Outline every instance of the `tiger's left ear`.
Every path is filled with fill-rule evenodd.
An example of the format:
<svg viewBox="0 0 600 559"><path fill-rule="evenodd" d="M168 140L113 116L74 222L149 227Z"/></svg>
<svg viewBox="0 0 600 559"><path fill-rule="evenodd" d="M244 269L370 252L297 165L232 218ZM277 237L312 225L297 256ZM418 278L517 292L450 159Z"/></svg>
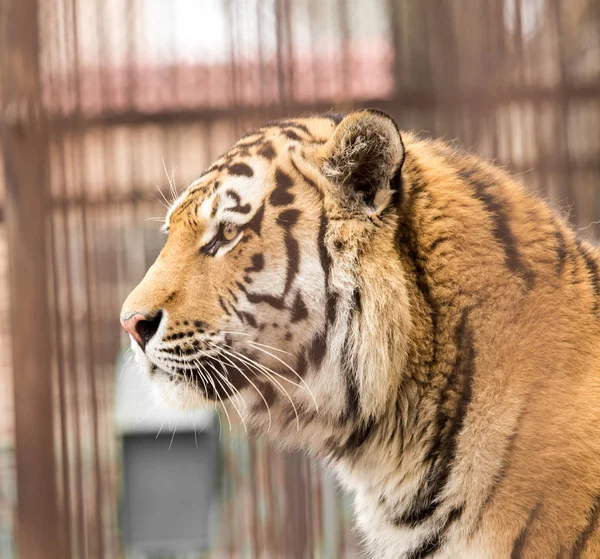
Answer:
<svg viewBox="0 0 600 559"><path fill-rule="evenodd" d="M340 188L340 194L352 206L358 206L370 213L377 212L390 202L392 190L400 188L399 176L404 159L404 148L398 127L392 118L381 111L369 109L352 112L342 120L325 146L321 169L329 181Z"/></svg>

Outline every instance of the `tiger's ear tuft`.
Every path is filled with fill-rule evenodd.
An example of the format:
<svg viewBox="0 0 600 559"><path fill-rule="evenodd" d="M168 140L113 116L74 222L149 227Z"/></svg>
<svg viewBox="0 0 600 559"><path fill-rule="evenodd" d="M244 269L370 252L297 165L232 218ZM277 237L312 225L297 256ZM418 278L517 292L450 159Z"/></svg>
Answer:
<svg viewBox="0 0 600 559"><path fill-rule="evenodd" d="M391 191L390 182L399 172L404 160L404 148L399 130L391 117L379 110L361 110L349 114L342 120L325 146L322 170L326 177L335 185L340 187L343 196L353 202L377 209L378 193Z"/></svg>

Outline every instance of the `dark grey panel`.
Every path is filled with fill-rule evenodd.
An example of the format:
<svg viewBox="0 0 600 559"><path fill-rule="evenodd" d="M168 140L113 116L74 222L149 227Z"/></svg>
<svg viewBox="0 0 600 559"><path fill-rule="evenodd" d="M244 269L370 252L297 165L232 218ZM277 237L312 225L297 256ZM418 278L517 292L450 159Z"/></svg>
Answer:
<svg viewBox="0 0 600 559"><path fill-rule="evenodd" d="M217 445L213 429L197 433L176 433L171 446L171 434L162 435L157 438L153 435L128 435L123 438L123 483L122 522L126 546L137 551L149 553L165 552L170 553L203 550L209 546L208 525L209 513L215 491L216 461Z"/></svg>

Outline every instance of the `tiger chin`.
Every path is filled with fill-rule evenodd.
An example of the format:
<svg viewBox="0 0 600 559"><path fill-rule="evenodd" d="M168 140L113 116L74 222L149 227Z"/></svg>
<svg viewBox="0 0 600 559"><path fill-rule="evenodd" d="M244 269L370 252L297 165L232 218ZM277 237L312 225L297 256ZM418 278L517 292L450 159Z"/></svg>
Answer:
<svg viewBox="0 0 600 559"><path fill-rule="evenodd" d="M380 558L600 557L600 257L595 248L577 238L562 217L501 170L439 141L426 141L400 131L389 115L364 109L344 116L333 115L278 121L247 134L175 200L165 219L166 243L154 265L124 303L121 320L139 360L169 403L189 408L216 402L253 434L290 448L301 448L328 462L355 497L356 518L370 556Z"/></svg>

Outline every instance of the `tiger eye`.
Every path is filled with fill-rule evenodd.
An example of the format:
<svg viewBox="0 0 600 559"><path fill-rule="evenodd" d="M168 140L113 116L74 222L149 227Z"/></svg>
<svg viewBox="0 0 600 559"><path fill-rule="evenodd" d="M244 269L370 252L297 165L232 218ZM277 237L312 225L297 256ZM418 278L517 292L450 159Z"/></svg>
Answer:
<svg viewBox="0 0 600 559"><path fill-rule="evenodd" d="M226 241L232 241L236 236L238 232L238 230L236 226L232 224L226 224L223 229L222 233L223 237Z"/></svg>

